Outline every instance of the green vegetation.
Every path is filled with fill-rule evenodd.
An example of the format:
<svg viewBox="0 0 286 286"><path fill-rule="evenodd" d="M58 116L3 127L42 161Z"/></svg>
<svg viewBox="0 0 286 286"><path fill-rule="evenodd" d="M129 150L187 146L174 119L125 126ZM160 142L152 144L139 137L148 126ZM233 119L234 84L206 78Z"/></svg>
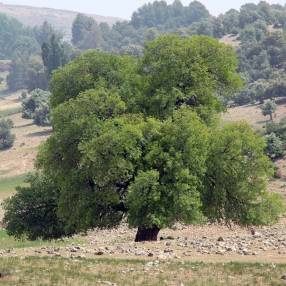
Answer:
<svg viewBox="0 0 286 286"><path fill-rule="evenodd" d="M42 44L42 55L43 63L45 67L48 77L50 77L50 76L54 70L55 70L59 67L64 66L69 60L69 56L66 52L66 50L61 38L54 34L52 34L47 40L47 41Z"/></svg>
<svg viewBox="0 0 286 286"><path fill-rule="evenodd" d="M272 100L268 100L261 106L262 114L265 116L269 116L271 121L273 121L273 115L275 112L277 108L277 107L276 103Z"/></svg>
<svg viewBox="0 0 286 286"><path fill-rule="evenodd" d="M224 103L234 91L242 85L237 71L237 63L234 51L216 40L205 36L186 38L175 35L164 35L146 45L142 59L129 56L120 56L97 51L89 51L53 73L51 83L51 105L53 133L41 149L37 162L38 173L29 180L30 186L18 189L16 196L5 202L5 221L9 234L18 237L24 236L33 239L41 238L46 239L84 231L95 227L110 228L119 224L126 217L130 226L138 228L136 241L156 240L160 229L173 226L177 221L189 224L196 224L211 221L249 225L275 224L285 209L279 195L266 193L266 181L273 173L272 165L265 154L266 142L246 124L241 123L221 126L218 114L224 110Z"/></svg>
<svg viewBox="0 0 286 286"><path fill-rule="evenodd" d="M241 105L258 101L262 102L266 99L284 96L286 91L284 70L286 61L286 51L285 22L286 8L281 5L271 5L264 1L257 4L244 4L239 11L233 9L217 17L211 16L205 7L199 1L193 1L187 6L182 5L181 1L177 0L168 5L165 1L156 1L145 5L133 13L131 21L118 23L111 28L104 24L97 24L93 19L83 15L78 15L74 22L73 29L73 42L76 47L82 50L91 49L99 49L114 53L142 56L145 41L153 40L164 33L176 33L182 36L190 37L194 35L207 35L219 39L225 36L233 40L237 48L239 63L238 70L247 85L233 97L235 103Z"/></svg>
<svg viewBox="0 0 286 286"><path fill-rule="evenodd" d="M267 145L266 152L268 156L272 159L278 159L283 157L284 153L284 145L285 145L281 138L274 133L270 133L269 135L266 135L266 139Z"/></svg>
<svg viewBox="0 0 286 286"><path fill-rule="evenodd" d="M45 241L39 240L33 241L25 239L16 239L8 235L6 231L2 229L2 231L0 228L0 251L2 250L15 248L19 249L24 248L38 247L36 248L45 247L58 247L72 244L73 243L80 244L84 241L83 240L76 238L66 238L62 240L55 240ZM2 270L0 266L0 274L3 269ZM1 284L1 279L0 281L0 286Z"/></svg>
<svg viewBox="0 0 286 286"><path fill-rule="evenodd" d="M71 234L63 231L63 221L58 220L57 213L59 192L56 185L51 180L45 176L34 175L30 174L25 182L30 184L30 187L18 187L16 195L8 199L4 202L3 206L6 211L4 221L8 234L12 234L17 238L25 237L31 240L36 240L37 238L48 239L54 239Z"/></svg>
<svg viewBox="0 0 286 286"><path fill-rule="evenodd" d="M110 284L135 286L136 285L154 286L161 285L181 285L191 286L207 285L211 286L226 285L232 286L241 285L259 285L263 286L276 285L283 285L281 277L285 272L285 265L261 264L234 263L214 264L169 262L163 262L156 266L146 267L147 262L139 260L122 260L100 259L96 260L88 259L78 259L42 258L35 258L31 257L22 259L18 258L0 258L0 272L4 274L0 281L0 285L10 286L9 285L17 286L26 283L33 285L67 285L71 286L82 285L106 285Z"/></svg>
<svg viewBox="0 0 286 286"><path fill-rule="evenodd" d="M1 45L0 52L0 59L4 60L11 59L17 55L28 53L32 53L36 51L37 45L36 41L33 37L33 32L29 29L25 27L19 22L15 19L7 16L4 14L0 14L0 47Z"/></svg>
<svg viewBox="0 0 286 286"><path fill-rule="evenodd" d="M0 119L0 150L3 150L11 148L13 146L15 139L15 135L14 135L10 132L14 125L11 119Z"/></svg>
<svg viewBox="0 0 286 286"><path fill-rule="evenodd" d="M7 58L12 60L11 65L10 73L7 78L7 82L9 90L27 89L31 91L38 88L45 90L48 90L48 80L50 75L53 70L63 65L69 60L72 55L73 51L72 47L67 43L63 41L63 36L58 32L53 29L54 28L45 21L42 26L37 27L29 32L30 37L29 39L25 38L23 43L19 47L19 51L16 50L11 56L7 56ZM0 41L1 39L1 32L0 34Z"/></svg>
<svg viewBox="0 0 286 286"><path fill-rule="evenodd" d="M46 126L50 125L50 111L49 104L50 92L41 90L39 89L35 89L28 95L25 93L22 94L22 117L28 119L33 119L34 123L39 126Z"/></svg>
<svg viewBox="0 0 286 286"><path fill-rule="evenodd" d="M266 151L270 158L275 160L283 157L285 153L286 139L286 120L284 117L280 122L276 123L272 121L266 124L265 135L267 143L267 147Z"/></svg>

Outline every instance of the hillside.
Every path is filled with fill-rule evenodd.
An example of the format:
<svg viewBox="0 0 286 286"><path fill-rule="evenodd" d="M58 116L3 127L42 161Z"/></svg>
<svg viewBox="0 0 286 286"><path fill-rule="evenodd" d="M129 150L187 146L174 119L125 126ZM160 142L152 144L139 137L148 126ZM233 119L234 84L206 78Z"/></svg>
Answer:
<svg viewBox="0 0 286 286"><path fill-rule="evenodd" d="M65 33L66 37L70 37L72 23L78 13L79 12L65 10L61 10L49 8L42 8L26 6L18 5L11 5L0 3L0 12L15 18L22 23L27 26L33 27L41 25L44 21L48 21L51 24L57 29L62 31ZM95 19L98 23L105 22L111 25L120 20L119 18L111 17L107 17L96 15L88 15Z"/></svg>

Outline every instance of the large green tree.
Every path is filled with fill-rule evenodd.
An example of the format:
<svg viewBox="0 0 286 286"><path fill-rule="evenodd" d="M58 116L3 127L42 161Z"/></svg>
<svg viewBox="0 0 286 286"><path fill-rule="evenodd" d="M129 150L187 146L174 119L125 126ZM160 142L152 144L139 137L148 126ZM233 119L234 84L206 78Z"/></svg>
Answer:
<svg viewBox="0 0 286 286"><path fill-rule="evenodd" d="M233 222L243 224L264 224L276 221L284 208L278 197L266 194L266 183L272 168L264 153L265 143L249 126L242 124L221 128L215 119L223 108L223 100L241 84L236 71L236 58L231 49L207 37L182 38L172 35L162 37L148 44L141 60L130 57L117 56L95 51L88 52L54 73L51 82L51 100L53 133L41 150L37 163L38 168L51 179L59 191L57 215L67 233L79 232L96 227L106 228L118 225L126 217L130 226L138 228L136 241L155 240L161 228L172 226L175 222L200 223L207 220Z"/></svg>

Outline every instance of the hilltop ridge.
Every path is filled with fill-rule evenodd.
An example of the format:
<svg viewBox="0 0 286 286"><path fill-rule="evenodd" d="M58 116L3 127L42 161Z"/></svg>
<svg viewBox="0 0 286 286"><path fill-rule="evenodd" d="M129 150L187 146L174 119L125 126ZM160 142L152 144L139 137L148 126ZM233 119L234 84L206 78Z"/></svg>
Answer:
<svg viewBox="0 0 286 286"><path fill-rule="evenodd" d="M0 2L0 13L2 13L15 18L20 22L25 25L30 27L39 26L45 21L47 21L51 24L57 29L63 32L67 37L70 36L71 31L72 23L76 16L80 12L67 10L42 7L35 7L23 5L15 5L5 4ZM99 23L105 22L111 25L115 24L117 21L121 21L122 19L114 17L110 17L97 15L93 14L87 14L92 17Z"/></svg>

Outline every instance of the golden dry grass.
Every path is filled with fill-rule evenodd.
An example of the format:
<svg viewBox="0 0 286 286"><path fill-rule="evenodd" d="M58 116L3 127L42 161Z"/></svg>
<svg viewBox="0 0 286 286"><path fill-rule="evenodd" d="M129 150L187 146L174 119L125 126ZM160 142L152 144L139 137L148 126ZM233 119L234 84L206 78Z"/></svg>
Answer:
<svg viewBox="0 0 286 286"><path fill-rule="evenodd" d="M254 285L258 286L283 285L281 278L285 271L286 265L260 264L239 264L235 263L223 264L188 263L179 261L155 263L150 263L140 260L126 260L100 259L94 260L80 259L37 258L32 257L28 258L18 258L0 259L0 273L2 270L3 276L0 280L0 285L31 285L62 285L67 285L71 286L80 285L115 285L134 286L138 285L153 286L163 285L174 286L190 285L194 286L203 285L213 286L220 285L236 286L243 285Z"/></svg>

